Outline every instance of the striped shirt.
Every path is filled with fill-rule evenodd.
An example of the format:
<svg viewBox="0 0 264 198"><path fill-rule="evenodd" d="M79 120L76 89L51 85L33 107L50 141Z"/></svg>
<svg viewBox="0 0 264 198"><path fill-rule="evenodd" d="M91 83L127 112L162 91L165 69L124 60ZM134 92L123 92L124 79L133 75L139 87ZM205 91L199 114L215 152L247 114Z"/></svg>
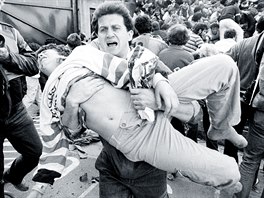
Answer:
<svg viewBox="0 0 264 198"><path fill-rule="evenodd" d="M189 52L192 53L196 51L197 49L201 47L201 46L204 42L200 36L192 32L191 31L189 35L190 37L190 38L186 44L185 43L184 49Z"/></svg>

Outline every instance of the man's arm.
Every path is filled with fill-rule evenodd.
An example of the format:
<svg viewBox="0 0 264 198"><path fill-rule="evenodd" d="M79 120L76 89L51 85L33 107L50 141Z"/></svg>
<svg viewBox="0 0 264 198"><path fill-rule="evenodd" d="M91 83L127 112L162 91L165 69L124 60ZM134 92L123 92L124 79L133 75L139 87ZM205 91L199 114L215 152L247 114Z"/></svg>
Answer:
<svg viewBox="0 0 264 198"><path fill-rule="evenodd" d="M164 111L165 110L165 106L164 104L159 108L156 101L155 97L155 93L153 89L132 89L130 90L131 94L131 98L133 102L135 109L140 110L142 110L146 108L144 107L148 107L154 110L160 110ZM188 103L180 103L176 106L172 107L170 115L179 119L184 122L188 122L189 121L199 113L200 109L200 105L195 101ZM176 97L175 100L179 100Z"/></svg>
<svg viewBox="0 0 264 198"><path fill-rule="evenodd" d="M33 53L32 51L19 32L15 29L14 28L14 33L17 40L18 50L19 48L19 53L15 53L11 52L8 46L1 47L0 50L0 62L5 69L10 72L12 72L18 74L24 74L28 76L32 76L38 73L39 71L37 65L37 61L36 57Z"/></svg>

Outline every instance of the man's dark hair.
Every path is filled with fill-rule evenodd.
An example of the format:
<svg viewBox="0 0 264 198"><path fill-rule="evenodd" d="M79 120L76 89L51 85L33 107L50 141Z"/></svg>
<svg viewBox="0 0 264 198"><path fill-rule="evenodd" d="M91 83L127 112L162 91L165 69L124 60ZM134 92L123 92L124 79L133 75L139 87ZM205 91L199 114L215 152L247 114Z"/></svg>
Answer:
<svg viewBox="0 0 264 198"><path fill-rule="evenodd" d="M117 1L113 2L105 2L99 5L93 14L92 23L92 31L94 31L97 35L98 31L98 19L105 15L113 14L117 14L123 17L124 21L124 25L126 26L127 30L127 31L134 30L133 22L128 9L125 6L125 5Z"/></svg>
<svg viewBox="0 0 264 198"><path fill-rule="evenodd" d="M225 39L230 38L235 38L236 36L237 35L235 30L233 29L227 29L224 33L224 37Z"/></svg>
<svg viewBox="0 0 264 198"><path fill-rule="evenodd" d="M261 33L264 29L264 15L262 15L258 20L256 25L256 29L258 33Z"/></svg>
<svg viewBox="0 0 264 198"><path fill-rule="evenodd" d="M206 24L202 22L200 23L195 24L193 28L193 32L196 34L198 34L200 30L203 31L204 30L208 30L208 28L207 24Z"/></svg>
<svg viewBox="0 0 264 198"><path fill-rule="evenodd" d="M168 34L167 32L168 38L168 42L174 45L185 45L189 39L189 35L186 26L185 26L181 24L175 24L168 29Z"/></svg>
<svg viewBox="0 0 264 198"><path fill-rule="evenodd" d="M139 34L148 33L150 33L152 28L151 21L150 17L149 16L144 14L145 15L139 15L137 18L136 16L135 23L134 25L137 30Z"/></svg>
<svg viewBox="0 0 264 198"><path fill-rule="evenodd" d="M67 38L67 44L71 49L75 49L74 48L81 45L82 43L81 44L81 39L79 35L80 34L75 33L71 33Z"/></svg>
<svg viewBox="0 0 264 198"><path fill-rule="evenodd" d="M160 30L160 26L159 22L155 21L153 21L152 24L152 31Z"/></svg>
<svg viewBox="0 0 264 198"><path fill-rule="evenodd" d="M192 21L194 22L198 22L202 17L202 13L198 12L196 13L194 13L192 17Z"/></svg>
<svg viewBox="0 0 264 198"><path fill-rule="evenodd" d="M57 51L59 55L65 56L65 57L69 56L69 55L71 52L71 50L63 44L57 45L59 44L51 43L50 44L44 45L39 48L36 52L37 55L43 51L50 49L53 49Z"/></svg>
<svg viewBox="0 0 264 198"><path fill-rule="evenodd" d="M210 27L211 29L217 27L215 28L219 28L219 24L217 23L213 23L209 25L211 26Z"/></svg>

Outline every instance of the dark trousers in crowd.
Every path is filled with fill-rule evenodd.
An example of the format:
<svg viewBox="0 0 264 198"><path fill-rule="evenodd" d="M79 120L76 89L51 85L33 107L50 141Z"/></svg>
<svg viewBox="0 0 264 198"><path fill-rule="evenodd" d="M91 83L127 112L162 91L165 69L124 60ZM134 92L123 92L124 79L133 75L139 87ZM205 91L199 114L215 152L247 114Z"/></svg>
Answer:
<svg viewBox="0 0 264 198"><path fill-rule="evenodd" d="M239 124L235 126L234 127L237 132L237 133L242 135L243 131L249 117L250 116L252 116L251 109L251 107L243 102L241 102L241 120ZM225 154L235 158L238 164L238 148L231 143L231 142L227 140L225 141L224 154Z"/></svg>
<svg viewBox="0 0 264 198"><path fill-rule="evenodd" d="M39 161L39 159L42 153L42 144L40 138L34 125L33 121L22 102L14 106L11 111L11 115L5 120L0 120L0 126L1 130L0 137L0 178L2 182L4 179L16 185L21 183L24 177L36 167ZM3 176L4 168L4 163L3 144L6 137L14 148L20 155L13 162L11 166L5 173ZM5 183L1 182L0 193L0 197L3 198L4 196L4 184Z"/></svg>

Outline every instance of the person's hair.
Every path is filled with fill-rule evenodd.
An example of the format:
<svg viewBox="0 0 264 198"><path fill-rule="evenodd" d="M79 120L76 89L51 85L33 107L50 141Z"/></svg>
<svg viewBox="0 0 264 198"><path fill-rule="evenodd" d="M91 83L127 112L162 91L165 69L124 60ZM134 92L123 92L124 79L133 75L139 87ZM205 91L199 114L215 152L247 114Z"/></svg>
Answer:
<svg viewBox="0 0 264 198"><path fill-rule="evenodd" d="M67 38L67 44L71 49L75 49L74 48L81 45L81 39L79 35L80 34L75 33L71 33Z"/></svg>
<svg viewBox="0 0 264 198"><path fill-rule="evenodd" d="M198 12L196 12L195 14L194 12L192 19L190 19L194 22L198 22L202 17L202 13Z"/></svg>
<svg viewBox="0 0 264 198"><path fill-rule="evenodd" d="M207 24L200 22L202 23L199 23L195 24L193 28L193 32L196 34L198 34L200 30L204 31L202 30L207 30L208 28Z"/></svg>
<svg viewBox="0 0 264 198"><path fill-rule="evenodd" d="M136 17L134 25L137 30L139 34L148 33L150 33L152 28L151 21L150 17L148 15L144 14L145 15L140 15Z"/></svg>
<svg viewBox="0 0 264 198"><path fill-rule="evenodd" d="M236 36L236 31L233 29L227 29L224 33L224 37L225 39L230 38L235 38Z"/></svg>
<svg viewBox="0 0 264 198"><path fill-rule="evenodd" d="M160 26L159 22L155 21L153 21L152 24L152 31L160 30Z"/></svg>
<svg viewBox="0 0 264 198"><path fill-rule="evenodd" d="M210 26L211 30L213 28L219 28L219 24L217 23L214 23L210 24Z"/></svg>
<svg viewBox="0 0 264 198"><path fill-rule="evenodd" d="M256 29L258 33L261 33L264 29L264 15L262 15L258 20L256 25Z"/></svg>
<svg viewBox="0 0 264 198"><path fill-rule="evenodd" d="M202 11L202 8L200 6L196 6L193 11L195 13Z"/></svg>
<svg viewBox="0 0 264 198"><path fill-rule="evenodd" d="M184 25L188 28L186 29L192 29L192 27L193 27L191 22L187 21L184 21Z"/></svg>
<svg viewBox="0 0 264 198"><path fill-rule="evenodd" d="M185 26L181 24L175 24L169 28L167 33L168 37L168 42L174 45L185 45L189 39L189 35L186 26Z"/></svg>
<svg viewBox="0 0 264 198"><path fill-rule="evenodd" d="M114 14L116 14L122 16L124 20L124 24L126 27L127 31L133 30L134 28L133 22L128 9L125 6L125 5L117 1L113 2L109 1L111 2L105 2L101 4L98 6L93 14L92 23L92 31L94 31L97 35L98 31L98 19L105 15Z"/></svg>
<svg viewBox="0 0 264 198"><path fill-rule="evenodd" d="M54 43L50 43L46 45L42 45L36 52L37 55L43 51L50 49L53 49L57 51L59 55L64 56L66 57L70 55L71 51L68 47L63 44L59 44L59 45Z"/></svg>
<svg viewBox="0 0 264 198"><path fill-rule="evenodd" d="M29 47L35 52L41 47L41 45L37 43L33 42L29 43L28 42Z"/></svg>

